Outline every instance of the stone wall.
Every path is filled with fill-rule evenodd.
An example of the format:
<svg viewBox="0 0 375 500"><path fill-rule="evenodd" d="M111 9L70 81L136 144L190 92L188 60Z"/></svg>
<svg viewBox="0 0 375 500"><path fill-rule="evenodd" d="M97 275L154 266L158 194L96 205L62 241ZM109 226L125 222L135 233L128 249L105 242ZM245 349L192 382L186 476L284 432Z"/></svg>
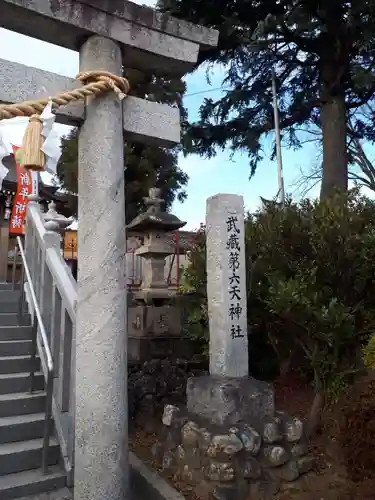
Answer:
<svg viewBox="0 0 375 500"><path fill-rule="evenodd" d="M163 443L154 446L153 454L165 471L175 475L177 479L190 483L198 497L204 500L267 500L273 498L283 483L293 482L313 467L313 460L304 433L303 423L298 419L281 412L261 422L242 423L233 427L215 426L195 416L190 415L183 409L170 404L165 406L162 419L164 436Z"/></svg>

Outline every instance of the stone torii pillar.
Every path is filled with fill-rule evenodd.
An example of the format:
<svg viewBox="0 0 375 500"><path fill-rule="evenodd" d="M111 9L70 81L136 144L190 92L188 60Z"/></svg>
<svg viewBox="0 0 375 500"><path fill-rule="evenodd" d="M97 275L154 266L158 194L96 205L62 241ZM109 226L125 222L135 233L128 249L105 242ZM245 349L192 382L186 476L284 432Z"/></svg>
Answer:
<svg viewBox="0 0 375 500"><path fill-rule="evenodd" d="M127 499L127 338L125 334L126 317L125 220L124 169L122 121L122 104L110 94L99 99L94 99L86 106L86 119L81 129L79 139L79 177L78 286L76 361L77 368L76 383L75 495L78 500L107 499ZM89 71L99 67L120 76L122 69L121 49L113 40L93 35L80 49L80 71Z"/></svg>

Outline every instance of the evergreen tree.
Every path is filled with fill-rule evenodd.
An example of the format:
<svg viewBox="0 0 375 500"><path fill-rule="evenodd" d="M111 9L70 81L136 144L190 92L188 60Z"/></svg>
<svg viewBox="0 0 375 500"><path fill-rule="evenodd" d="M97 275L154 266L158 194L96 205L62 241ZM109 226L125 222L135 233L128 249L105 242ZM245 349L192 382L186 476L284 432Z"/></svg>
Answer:
<svg viewBox="0 0 375 500"><path fill-rule="evenodd" d="M178 166L178 155L182 147L179 146L169 149L153 145L147 145L128 141L124 143L125 173L126 219L128 224L145 207L143 198L147 196L149 187L160 187L165 201L165 209L169 209L176 197L182 202L186 197L185 188L189 178ZM185 84L179 79L169 79L153 75L146 75L134 70L124 72L131 84L131 95L169 104L179 106L182 119L186 118L186 112L182 104L182 97L185 91ZM61 143L62 155L57 170L59 179L63 187L69 192L78 193L78 130L74 129L69 135L63 138ZM78 201L77 197L69 193L68 202L72 211L77 215Z"/></svg>
<svg viewBox="0 0 375 500"><path fill-rule="evenodd" d="M272 100L271 73L275 69L283 143L295 149L301 146L298 128L319 122L323 133L323 173L321 197L326 197L336 188L346 190L348 181L347 124L350 116L357 139L375 140L373 120L365 121L355 113L363 104L372 102L375 89L374 67L375 59L375 0L278 0L240 0L229 2L222 0L159 0L159 8L177 17L218 29L220 34L218 47L201 53L199 63L220 63L228 69L223 84L223 97L215 101L206 97L201 107L199 121L190 125L186 139L189 150L209 157L214 155L217 148L229 147L234 151L243 150L249 153L251 175L263 156L261 141L274 127Z"/></svg>
<svg viewBox="0 0 375 500"><path fill-rule="evenodd" d="M354 129L351 124L350 118L347 127L347 146L348 168L348 179L353 184L359 187L363 187L375 193L375 164L372 157L367 154L365 150L364 145L358 138ZM315 162L310 165L305 163L300 170L300 175L295 184L296 189L302 197L308 196L310 191L321 181L323 172L322 163L322 136L321 129L318 125L315 130L311 128L308 135L307 142L315 142L318 154ZM371 123L375 112L374 107L367 104L357 111L356 116L361 118L364 122Z"/></svg>

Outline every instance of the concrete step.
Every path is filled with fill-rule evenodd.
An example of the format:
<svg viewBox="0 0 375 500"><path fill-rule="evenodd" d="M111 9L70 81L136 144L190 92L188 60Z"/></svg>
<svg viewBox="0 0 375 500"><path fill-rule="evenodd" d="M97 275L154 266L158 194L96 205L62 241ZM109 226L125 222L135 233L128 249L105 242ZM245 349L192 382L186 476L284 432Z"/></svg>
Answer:
<svg viewBox="0 0 375 500"><path fill-rule="evenodd" d="M12 283L1 282L0 285L0 290L12 290L13 286Z"/></svg>
<svg viewBox="0 0 375 500"><path fill-rule="evenodd" d="M0 326L0 341L17 340L31 340L32 336L32 326Z"/></svg>
<svg viewBox="0 0 375 500"><path fill-rule="evenodd" d="M30 389L30 373L23 373L0 374L0 394L21 393L27 393ZM44 390L45 384L44 378L42 372L36 372L34 380L34 388L36 391L40 391Z"/></svg>
<svg viewBox="0 0 375 500"><path fill-rule="evenodd" d="M19 321L18 314L16 313L0 313L0 327L5 326L17 326L19 325ZM29 315L25 315L24 318L24 324L29 324L31 323Z"/></svg>
<svg viewBox="0 0 375 500"><path fill-rule="evenodd" d="M0 314L3 313L17 313L19 309L19 306L18 301L14 301L16 302L0 302Z"/></svg>
<svg viewBox="0 0 375 500"><path fill-rule="evenodd" d="M50 468L48 475L43 475L41 470L34 470L16 473L0 477L0 496L1 500L12 500L31 495L35 495L59 489L64 487L66 483L66 479L64 471L59 466L55 466ZM65 494L60 496L64 498Z"/></svg>
<svg viewBox="0 0 375 500"><path fill-rule="evenodd" d="M5 341L0 341L0 357L13 356L27 356L31 355L32 348L32 344L31 340L7 340Z"/></svg>
<svg viewBox="0 0 375 500"><path fill-rule="evenodd" d="M1 290L0 288L0 303L4 304L5 302L6 304L13 303L18 303L18 302L20 298L20 291L18 290L15 291L11 290Z"/></svg>
<svg viewBox="0 0 375 500"><path fill-rule="evenodd" d="M41 466L43 439L33 439L33 440L2 444L0 446L0 476L40 468ZM52 466L57 465L60 459L60 451L59 446L56 440L53 437L50 442L48 463Z"/></svg>
<svg viewBox="0 0 375 500"><path fill-rule="evenodd" d="M33 366L36 371L39 371L40 367L40 360L38 359L32 360L31 356L2 356L0 359L0 374L4 374L26 372L30 372Z"/></svg>
<svg viewBox="0 0 375 500"><path fill-rule="evenodd" d="M25 441L41 438L43 437L45 418L45 416L42 412L37 414L32 414L0 418L0 445L2 444L14 442Z"/></svg>
<svg viewBox="0 0 375 500"><path fill-rule="evenodd" d="M43 413L45 410L45 392L35 392L33 393L22 393L0 394L0 417L7 417L24 415L28 414Z"/></svg>

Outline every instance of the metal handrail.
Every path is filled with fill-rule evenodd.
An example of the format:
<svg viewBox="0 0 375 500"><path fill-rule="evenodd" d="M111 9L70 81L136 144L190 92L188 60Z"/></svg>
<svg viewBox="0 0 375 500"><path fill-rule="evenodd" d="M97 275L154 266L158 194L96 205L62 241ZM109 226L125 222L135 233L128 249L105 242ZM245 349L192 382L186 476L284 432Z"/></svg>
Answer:
<svg viewBox="0 0 375 500"><path fill-rule="evenodd" d="M20 311L23 316L23 298L24 292L23 288L24 280L24 274L26 274L30 296L34 312L33 316L32 353L32 359L30 375L31 384L30 391L34 391L35 362L36 356L38 328L41 336L46 358L48 374L47 381L45 420L44 429L42 461L42 470L45 475L48 471L48 454L50 441L51 431L52 401L53 393L54 363L50 348L48 343L48 339L39 307L38 302L32 281L31 274L27 262L21 238L17 236L17 243L21 256L23 266L21 284Z"/></svg>

